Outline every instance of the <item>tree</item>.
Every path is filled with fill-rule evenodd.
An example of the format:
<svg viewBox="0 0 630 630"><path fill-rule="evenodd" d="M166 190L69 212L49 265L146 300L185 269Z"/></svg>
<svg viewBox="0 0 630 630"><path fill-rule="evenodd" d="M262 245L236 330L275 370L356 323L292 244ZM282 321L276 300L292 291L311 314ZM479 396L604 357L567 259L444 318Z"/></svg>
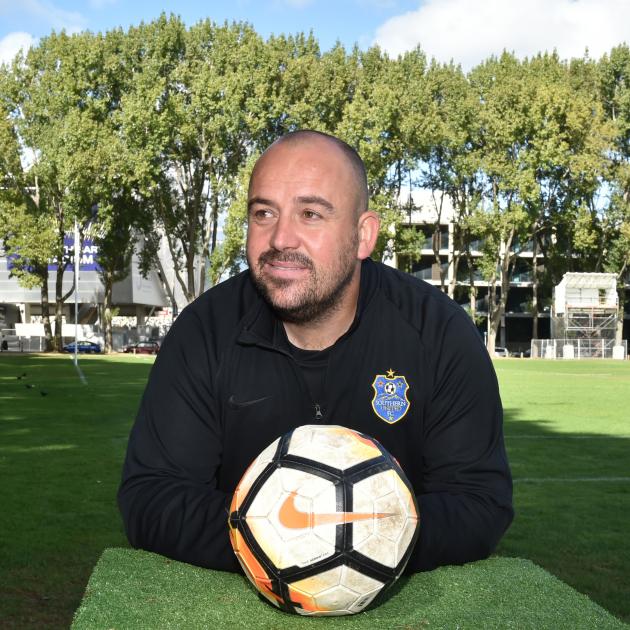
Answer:
<svg viewBox="0 0 630 630"><path fill-rule="evenodd" d="M537 56L524 64L524 72L533 87L529 111L527 155L522 168L528 173L528 187L521 193L529 219L528 234L525 238L533 243L532 267L533 287L532 313L533 317L532 337L537 338L539 267L537 255L540 250L544 253L546 272L549 283L557 284L564 272L577 262L567 250L577 253L584 269L597 267L598 262L587 257L595 251L592 228L597 221L599 192L606 167L606 151L610 142L610 131L605 123L597 97L592 88L592 64L585 59L571 66L559 60L556 54Z"/></svg>
<svg viewBox="0 0 630 630"><path fill-rule="evenodd" d="M245 265L245 230L248 214L248 186L252 171L259 154L254 152L241 168L234 184L234 191L232 200L227 210L225 221L223 225L223 240L215 249L210 258L209 280L213 285L219 282L225 274L234 275L240 271Z"/></svg>
<svg viewBox="0 0 630 630"><path fill-rule="evenodd" d="M108 139L106 125L107 108L102 97L102 57L98 40L91 33L69 36L62 32L45 38L24 57L14 63L11 74L10 109L15 121L16 131L23 144L22 151L30 151L34 158L28 174L34 183L32 197L38 210L37 223L45 223L55 235L54 241L45 241L50 248L40 256L56 263L54 348L61 351L63 308L64 302L72 294L74 286L64 293L63 277L70 261L67 251L67 237L76 221L82 228L89 222L94 202L104 191L102 174L103 156Z"/></svg>
<svg viewBox="0 0 630 630"><path fill-rule="evenodd" d="M10 274L17 277L20 284L28 288L40 287L42 314L45 332L45 350L52 349L52 332L50 320L48 289L48 277L49 253L54 246L55 235L48 217L40 205L45 202L40 196L38 182L30 180L28 172L22 166L18 140L14 125L8 113L3 111L0 115L0 236L2 240L4 252L10 262Z"/></svg>
<svg viewBox="0 0 630 630"><path fill-rule="evenodd" d="M512 246L516 238L525 234L527 215L524 208L522 194L530 184L527 173L522 168L528 146L527 125L532 87L524 76L520 62L511 54L503 53L500 58L493 57L472 70L469 76L471 84L481 105L479 119L481 131L480 138L479 167L483 173L484 197L482 204L473 214L469 222L472 232L483 239L483 257L479 264L484 277L488 280L488 332L487 345L491 355L494 350L496 336L505 312L515 254Z"/></svg>
<svg viewBox="0 0 630 630"><path fill-rule="evenodd" d="M122 126L123 122L122 109L123 98L131 89L132 72L131 53L127 35L118 29L95 37L99 80L92 92L92 98L98 99L102 114L100 119L101 127L94 149L100 163L100 169L94 183L92 194L94 213L90 223L93 241L98 247L99 274L104 287L102 318L106 353L112 351L112 296L114 283L123 280L129 275L132 255L139 250L140 244L154 230L151 215L146 209L147 204L142 195L142 182L137 173L132 149L125 141ZM144 266L141 271L148 272L148 267Z"/></svg>
<svg viewBox="0 0 630 630"><path fill-rule="evenodd" d="M347 101L343 110L343 116L334 132L357 149L364 161L367 173L371 209L377 211L381 218L381 229L374 255L387 258L397 253L404 256L416 253L424 239L422 234L412 228L410 215L400 203L402 191L427 149L427 135L433 123L426 109L425 86L426 58L418 48L393 61L376 46L364 52L354 49L350 62L356 75Z"/></svg>
<svg viewBox="0 0 630 630"><path fill-rule="evenodd" d="M435 109L436 131L427 158L423 166L420 184L431 191L436 213L433 242L435 259L439 264L439 233L445 199L449 200L454 212L452 219L454 224L451 269L441 270L442 291L446 289L446 276L451 275L447 290L450 297L454 297L460 258L465 255L468 265L471 314L474 320L476 303L475 264L470 247L472 239L468 226L470 216L479 206L482 190L479 172L480 125L478 120L480 104L461 69L452 64L444 65L433 62L428 70L428 79L431 101Z"/></svg>
<svg viewBox="0 0 630 630"><path fill-rule="evenodd" d="M205 290L209 262L217 248L221 217L230 207L235 194L235 183L252 149L251 128L256 126L249 106L257 94L257 64L262 51L262 42L250 26L239 24L217 26L209 21L200 22L187 30L180 19L163 15L153 23L130 30L133 59L132 87L122 100L122 127L125 140L132 153L141 195L146 199L154 221L155 231L165 237L173 264L177 283L188 303ZM146 242L146 255L155 254L158 243L155 238Z"/></svg>
<svg viewBox="0 0 630 630"><path fill-rule="evenodd" d="M605 218L606 222L604 232L606 240L605 246L602 250L604 258L604 269L617 274L618 283L619 309L617 332L617 343L621 343L626 299L626 286L629 277L630 259L630 48L626 44L613 48L609 56L604 56L600 62L600 90L604 111L614 127L614 138L610 155L611 165L607 180L610 190L610 201Z"/></svg>

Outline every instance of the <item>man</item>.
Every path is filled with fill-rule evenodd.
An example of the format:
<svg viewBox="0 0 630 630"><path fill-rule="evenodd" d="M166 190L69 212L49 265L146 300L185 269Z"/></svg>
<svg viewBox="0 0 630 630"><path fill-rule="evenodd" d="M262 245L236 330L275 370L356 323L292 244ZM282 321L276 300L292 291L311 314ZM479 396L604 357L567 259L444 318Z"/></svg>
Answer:
<svg viewBox="0 0 630 630"><path fill-rule="evenodd" d="M292 428L309 423L340 424L377 438L398 460L416 490L421 514L420 538L408 565L409 570L427 570L443 564L459 564L488 556L512 520L511 479L503 444L501 403L492 364L470 319L456 303L426 283L370 260L379 228L378 216L369 210L365 168L354 150L334 137L311 131L299 131L280 138L260 157L250 180L247 249L249 270L209 290L181 313L164 342L153 368L130 439L119 500L130 544L204 567L239 571L228 539L227 512L232 493L246 468L264 447ZM395 386L400 393L394 405L386 394Z"/></svg>

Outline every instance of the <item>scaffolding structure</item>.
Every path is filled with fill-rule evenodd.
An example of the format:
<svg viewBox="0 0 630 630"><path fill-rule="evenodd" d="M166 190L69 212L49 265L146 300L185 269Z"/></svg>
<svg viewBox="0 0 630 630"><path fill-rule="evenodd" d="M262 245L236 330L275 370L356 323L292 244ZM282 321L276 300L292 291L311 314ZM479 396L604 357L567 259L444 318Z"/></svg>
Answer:
<svg viewBox="0 0 630 630"><path fill-rule="evenodd" d="M539 356L549 358L614 358L625 359L627 355L627 343L616 344L618 316L617 274L601 273L567 273L555 288L551 316L551 340L532 340L532 356Z"/></svg>

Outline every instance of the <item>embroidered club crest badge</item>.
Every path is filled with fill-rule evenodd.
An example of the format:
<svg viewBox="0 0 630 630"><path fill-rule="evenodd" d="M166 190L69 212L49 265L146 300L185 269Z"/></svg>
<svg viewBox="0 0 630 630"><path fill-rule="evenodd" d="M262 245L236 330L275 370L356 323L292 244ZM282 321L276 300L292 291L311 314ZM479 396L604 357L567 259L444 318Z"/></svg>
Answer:
<svg viewBox="0 0 630 630"><path fill-rule="evenodd" d="M394 376L394 370L388 370L386 375L381 374L376 376L372 384L375 394L372 400L372 406L378 417L390 424L396 423L404 417L408 411L411 403L407 397L407 392L409 386L404 376Z"/></svg>

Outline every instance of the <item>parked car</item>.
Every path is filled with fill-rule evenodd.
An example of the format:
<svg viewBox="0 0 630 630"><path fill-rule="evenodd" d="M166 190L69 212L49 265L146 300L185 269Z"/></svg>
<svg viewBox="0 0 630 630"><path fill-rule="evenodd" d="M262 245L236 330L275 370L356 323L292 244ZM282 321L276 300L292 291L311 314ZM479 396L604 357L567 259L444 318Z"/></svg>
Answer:
<svg viewBox="0 0 630 630"><path fill-rule="evenodd" d="M157 354L159 350L159 343L152 341L142 341L129 345L124 348L123 352L127 353L140 354Z"/></svg>
<svg viewBox="0 0 630 630"><path fill-rule="evenodd" d="M495 346L494 352L494 356L497 357L506 357L510 356L508 351L506 347Z"/></svg>
<svg viewBox="0 0 630 630"><path fill-rule="evenodd" d="M102 349L100 344L93 342L85 340L79 340L77 346L77 353L101 353ZM73 341L63 346L63 352L74 353L75 351L75 342Z"/></svg>

